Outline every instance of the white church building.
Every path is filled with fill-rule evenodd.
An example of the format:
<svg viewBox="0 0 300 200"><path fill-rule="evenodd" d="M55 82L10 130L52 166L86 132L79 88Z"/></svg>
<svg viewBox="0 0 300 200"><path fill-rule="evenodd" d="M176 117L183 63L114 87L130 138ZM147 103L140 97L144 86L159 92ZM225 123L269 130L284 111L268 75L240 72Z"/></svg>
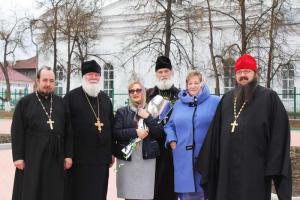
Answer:
<svg viewBox="0 0 300 200"><path fill-rule="evenodd" d="M119 0L104 6L101 13L103 22L99 32L99 38L95 43L95 51L103 55L103 59L110 64L105 64L100 60L96 58L90 58L97 60L100 64L102 68L102 89L112 97L115 109L123 105L128 101L127 92L127 86L133 75L137 75L144 83L147 88L153 87L156 81L154 68L156 59L160 52L150 52L144 51L133 57L132 44L131 48L127 47L138 40L137 34L141 32L149 23L149 17L152 11L150 6L139 11L131 9L136 3L136 0ZM192 59L195 67L201 71L206 78L206 80L212 94L215 92L215 81L211 65L211 61L209 47L209 31L208 20L205 15L200 26L193 25L197 36L194 39L194 46L192 46L187 35L176 31L176 36ZM286 71L283 70L282 75L272 81L271 87L277 91L288 110L293 111L295 100L291 93L296 86L296 93L300 93L300 61L295 60ZM214 36L216 48L227 41L238 41L236 27L231 20L214 15L213 19L215 34ZM286 40L289 48L300 52L300 1L294 1L291 12L294 18L292 25L294 31L286 35ZM174 71L174 83L176 87L185 88L185 78L189 67L185 61L179 62L176 54L170 55ZM222 94L234 87L234 82L232 74L224 72L220 77L220 92ZM81 77L80 73L71 75L71 89L80 85ZM39 55L39 66L47 65L51 66L49 55L51 54ZM65 90L64 70L60 71L59 82L57 86L64 94ZM300 94L297 99L296 105L299 113L300 101ZM253 51L255 57L260 54L258 51ZM265 86L265 83L261 79L260 84ZM57 55L64 56L63 51ZM58 48L59 50L65 48Z"/></svg>

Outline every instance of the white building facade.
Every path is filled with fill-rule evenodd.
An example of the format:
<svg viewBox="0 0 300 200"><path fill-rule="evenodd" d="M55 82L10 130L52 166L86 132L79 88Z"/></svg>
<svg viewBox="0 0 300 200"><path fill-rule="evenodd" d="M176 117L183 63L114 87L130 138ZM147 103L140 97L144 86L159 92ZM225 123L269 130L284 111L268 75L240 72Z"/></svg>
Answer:
<svg viewBox="0 0 300 200"><path fill-rule="evenodd" d="M144 82L146 88L153 87L156 81L154 68L156 59L160 52L150 52L144 51L133 57L132 56L139 47L133 47L135 42L139 39L137 34L141 32L149 23L149 18L153 8L150 6L138 11L133 9L137 1L133 0L121 0L107 5L102 10L103 25L99 29L99 39L95 41L94 51L102 54L106 64L96 58L90 58L97 60L102 67L102 89L112 97L115 109L124 105L128 101L127 92L127 86L134 73ZM212 94L215 90L215 81L211 67L211 61L209 49L209 31L208 20L205 15L200 24L193 25L196 36L194 39L193 47L186 34L179 31L175 31L176 36L193 60L193 64L202 72L206 79ZM277 77L273 79L271 87L280 94L280 96L288 110L293 111L295 102L293 93L296 86L298 87L295 92L300 93L300 64L299 60L295 60ZM213 15L214 31L214 40L216 50L227 42L235 43L239 41L236 27L231 20L217 15ZM290 25L293 31L286 35L287 47L295 52L300 50L300 15L300 3L295 2L290 11L293 15L293 21ZM174 71L174 83L176 87L185 88L185 77L190 66L184 62L179 62L175 55L170 56ZM228 69L224 71L220 77L220 88L222 94L234 87L233 69L231 64ZM79 73L71 75L71 89L80 85L81 75ZM45 65L49 65L49 55L40 55L39 66ZM65 81L62 74L58 84L62 93L65 93ZM299 113L300 101L300 95L298 95L296 104ZM259 84L266 86L263 77ZM254 56L258 56L260 52L253 50ZM63 51L58 54L62 57L66 55ZM180 26L186 26L183 22ZM264 64L257 62L260 66ZM64 47L58 49L66 49Z"/></svg>

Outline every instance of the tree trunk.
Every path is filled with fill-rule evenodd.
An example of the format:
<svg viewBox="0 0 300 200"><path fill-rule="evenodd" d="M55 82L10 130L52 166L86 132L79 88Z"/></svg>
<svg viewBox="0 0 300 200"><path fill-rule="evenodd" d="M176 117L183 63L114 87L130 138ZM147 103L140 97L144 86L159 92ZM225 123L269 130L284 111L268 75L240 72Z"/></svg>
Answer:
<svg viewBox="0 0 300 200"><path fill-rule="evenodd" d="M214 41L213 38L213 27L211 15L211 10L209 0L207 0L208 10L209 21L210 39L209 47L210 51L210 55L211 57L212 63L214 74L216 87L215 89L215 93L216 95L220 95L220 86L219 75L215 60L215 58L213 48Z"/></svg>
<svg viewBox="0 0 300 200"><path fill-rule="evenodd" d="M165 44L165 54L163 54L167 57L171 56L170 55L171 38L171 20L172 12L171 8L172 4L172 0L168 0L167 4L166 17L166 21L165 30L166 34L165 41L166 39Z"/></svg>
<svg viewBox="0 0 300 200"><path fill-rule="evenodd" d="M5 40L4 52L3 56L4 54L3 61L3 65L1 65L1 68L3 72L5 78L6 86L6 90L5 97L4 101L10 102L11 98L11 91L9 78L8 73L8 65L6 56L7 54L7 48L8 42L9 41Z"/></svg>
<svg viewBox="0 0 300 200"><path fill-rule="evenodd" d="M247 45L246 28L246 13L245 4L245 0L240 0L240 4L241 18L241 42L242 50L241 55L245 54L247 49Z"/></svg>
<svg viewBox="0 0 300 200"><path fill-rule="evenodd" d="M78 49L79 53L79 57L80 63L83 63L85 60L85 56L83 54L82 48L78 38L76 38L76 42Z"/></svg>
<svg viewBox="0 0 300 200"><path fill-rule="evenodd" d="M53 56L53 70L56 78L57 72L57 39L58 19L57 20L58 16L57 17L58 13L58 6L56 3L54 10L54 22L53 27L54 25L53 42L54 53Z"/></svg>
<svg viewBox="0 0 300 200"><path fill-rule="evenodd" d="M68 30L69 32L67 39L68 37L68 53L67 68L67 81L66 92L69 92L70 90L70 83L71 67L71 35L70 30Z"/></svg>
<svg viewBox="0 0 300 200"><path fill-rule="evenodd" d="M274 48L274 32L275 20L274 20L276 16L275 16L274 12L277 5L277 0L273 0L272 4L271 17L271 21L269 33L269 38L270 46L268 54L267 71L267 78L266 87L269 88L270 88L271 84L271 74L272 64Z"/></svg>

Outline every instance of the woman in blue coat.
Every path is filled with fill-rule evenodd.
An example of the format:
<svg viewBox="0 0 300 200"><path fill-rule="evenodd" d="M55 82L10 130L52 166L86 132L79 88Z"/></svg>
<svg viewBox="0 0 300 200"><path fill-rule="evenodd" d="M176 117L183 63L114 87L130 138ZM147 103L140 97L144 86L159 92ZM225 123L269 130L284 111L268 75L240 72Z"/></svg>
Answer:
<svg viewBox="0 0 300 200"><path fill-rule="evenodd" d="M182 90L179 94L179 99L175 104L170 119L164 128L165 132L167 136L166 141L166 146L171 148L173 151L175 192L177 192L181 200L193 200L195 199L200 200L204 199L204 194L203 190L200 186L201 175L196 171L194 169L194 163L204 141L208 129L215 113L220 98L216 96L210 95L208 86L203 82L201 73L197 71L191 71L186 78L186 90Z"/></svg>

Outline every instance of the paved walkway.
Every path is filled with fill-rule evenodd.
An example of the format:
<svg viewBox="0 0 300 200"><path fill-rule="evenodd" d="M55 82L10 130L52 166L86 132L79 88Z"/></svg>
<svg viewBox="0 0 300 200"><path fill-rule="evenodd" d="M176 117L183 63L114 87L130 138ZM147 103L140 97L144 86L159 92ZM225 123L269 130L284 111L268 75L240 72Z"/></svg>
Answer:
<svg viewBox="0 0 300 200"><path fill-rule="evenodd" d="M10 129L12 120L10 119L0 119L0 134L10 134Z"/></svg>
<svg viewBox="0 0 300 200"><path fill-rule="evenodd" d="M3 200L10 200L11 198L12 186L14 174L14 168L13 163L11 157L11 151L10 149L6 150L1 150L0 148L0 170L1 168L0 175L0 199Z"/></svg>
<svg viewBox="0 0 300 200"><path fill-rule="evenodd" d="M11 154L11 150L8 146L9 149L5 149L5 150L0 148L0 170L0 200L11 200L12 191L13 185L13 181L15 169L13 165ZM116 197L116 185L115 181L116 179L115 164L110 170L110 174L109 181L107 199L110 200L121 200Z"/></svg>
<svg viewBox="0 0 300 200"><path fill-rule="evenodd" d="M0 134L10 134L11 120L9 119L0 119ZM300 146L300 130L292 130L291 133L291 146Z"/></svg>
<svg viewBox="0 0 300 200"><path fill-rule="evenodd" d="M11 198L12 187L13 183L14 171L15 169L12 162L11 151L10 144L2 145L4 144L0 145L0 200L10 200ZM110 174L107 199L110 200L121 200L116 197L116 182L115 184L116 179L115 164L110 170ZM7 119L0 119L0 134L10 134L10 132L11 120ZM292 131L291 140L291 146L300 146L300 131ZM293 200L300 200L300 197L295 197L297 198L293 198ZM276 200L275 194L273 197L272 195L272 199Z"/></svg>
<svg viewBox="0 0 300 200"><path fill-rule="evenodd" d="M11 200L12 191L13 183L14 171L15 169L12 163L11 152L11 151L10 147L6 145L4 148L9 148L7 149L0 148L0 196L0 200ZM115 164L110 170L110 175L108 189L107 200L120 200L120 199L116 197L116 185L115 181L116 179L115 168ZM277 196L274 194L272 194L272 200L278 200ZM300 200L300 197L293 197L293 200Z"/></svg>

